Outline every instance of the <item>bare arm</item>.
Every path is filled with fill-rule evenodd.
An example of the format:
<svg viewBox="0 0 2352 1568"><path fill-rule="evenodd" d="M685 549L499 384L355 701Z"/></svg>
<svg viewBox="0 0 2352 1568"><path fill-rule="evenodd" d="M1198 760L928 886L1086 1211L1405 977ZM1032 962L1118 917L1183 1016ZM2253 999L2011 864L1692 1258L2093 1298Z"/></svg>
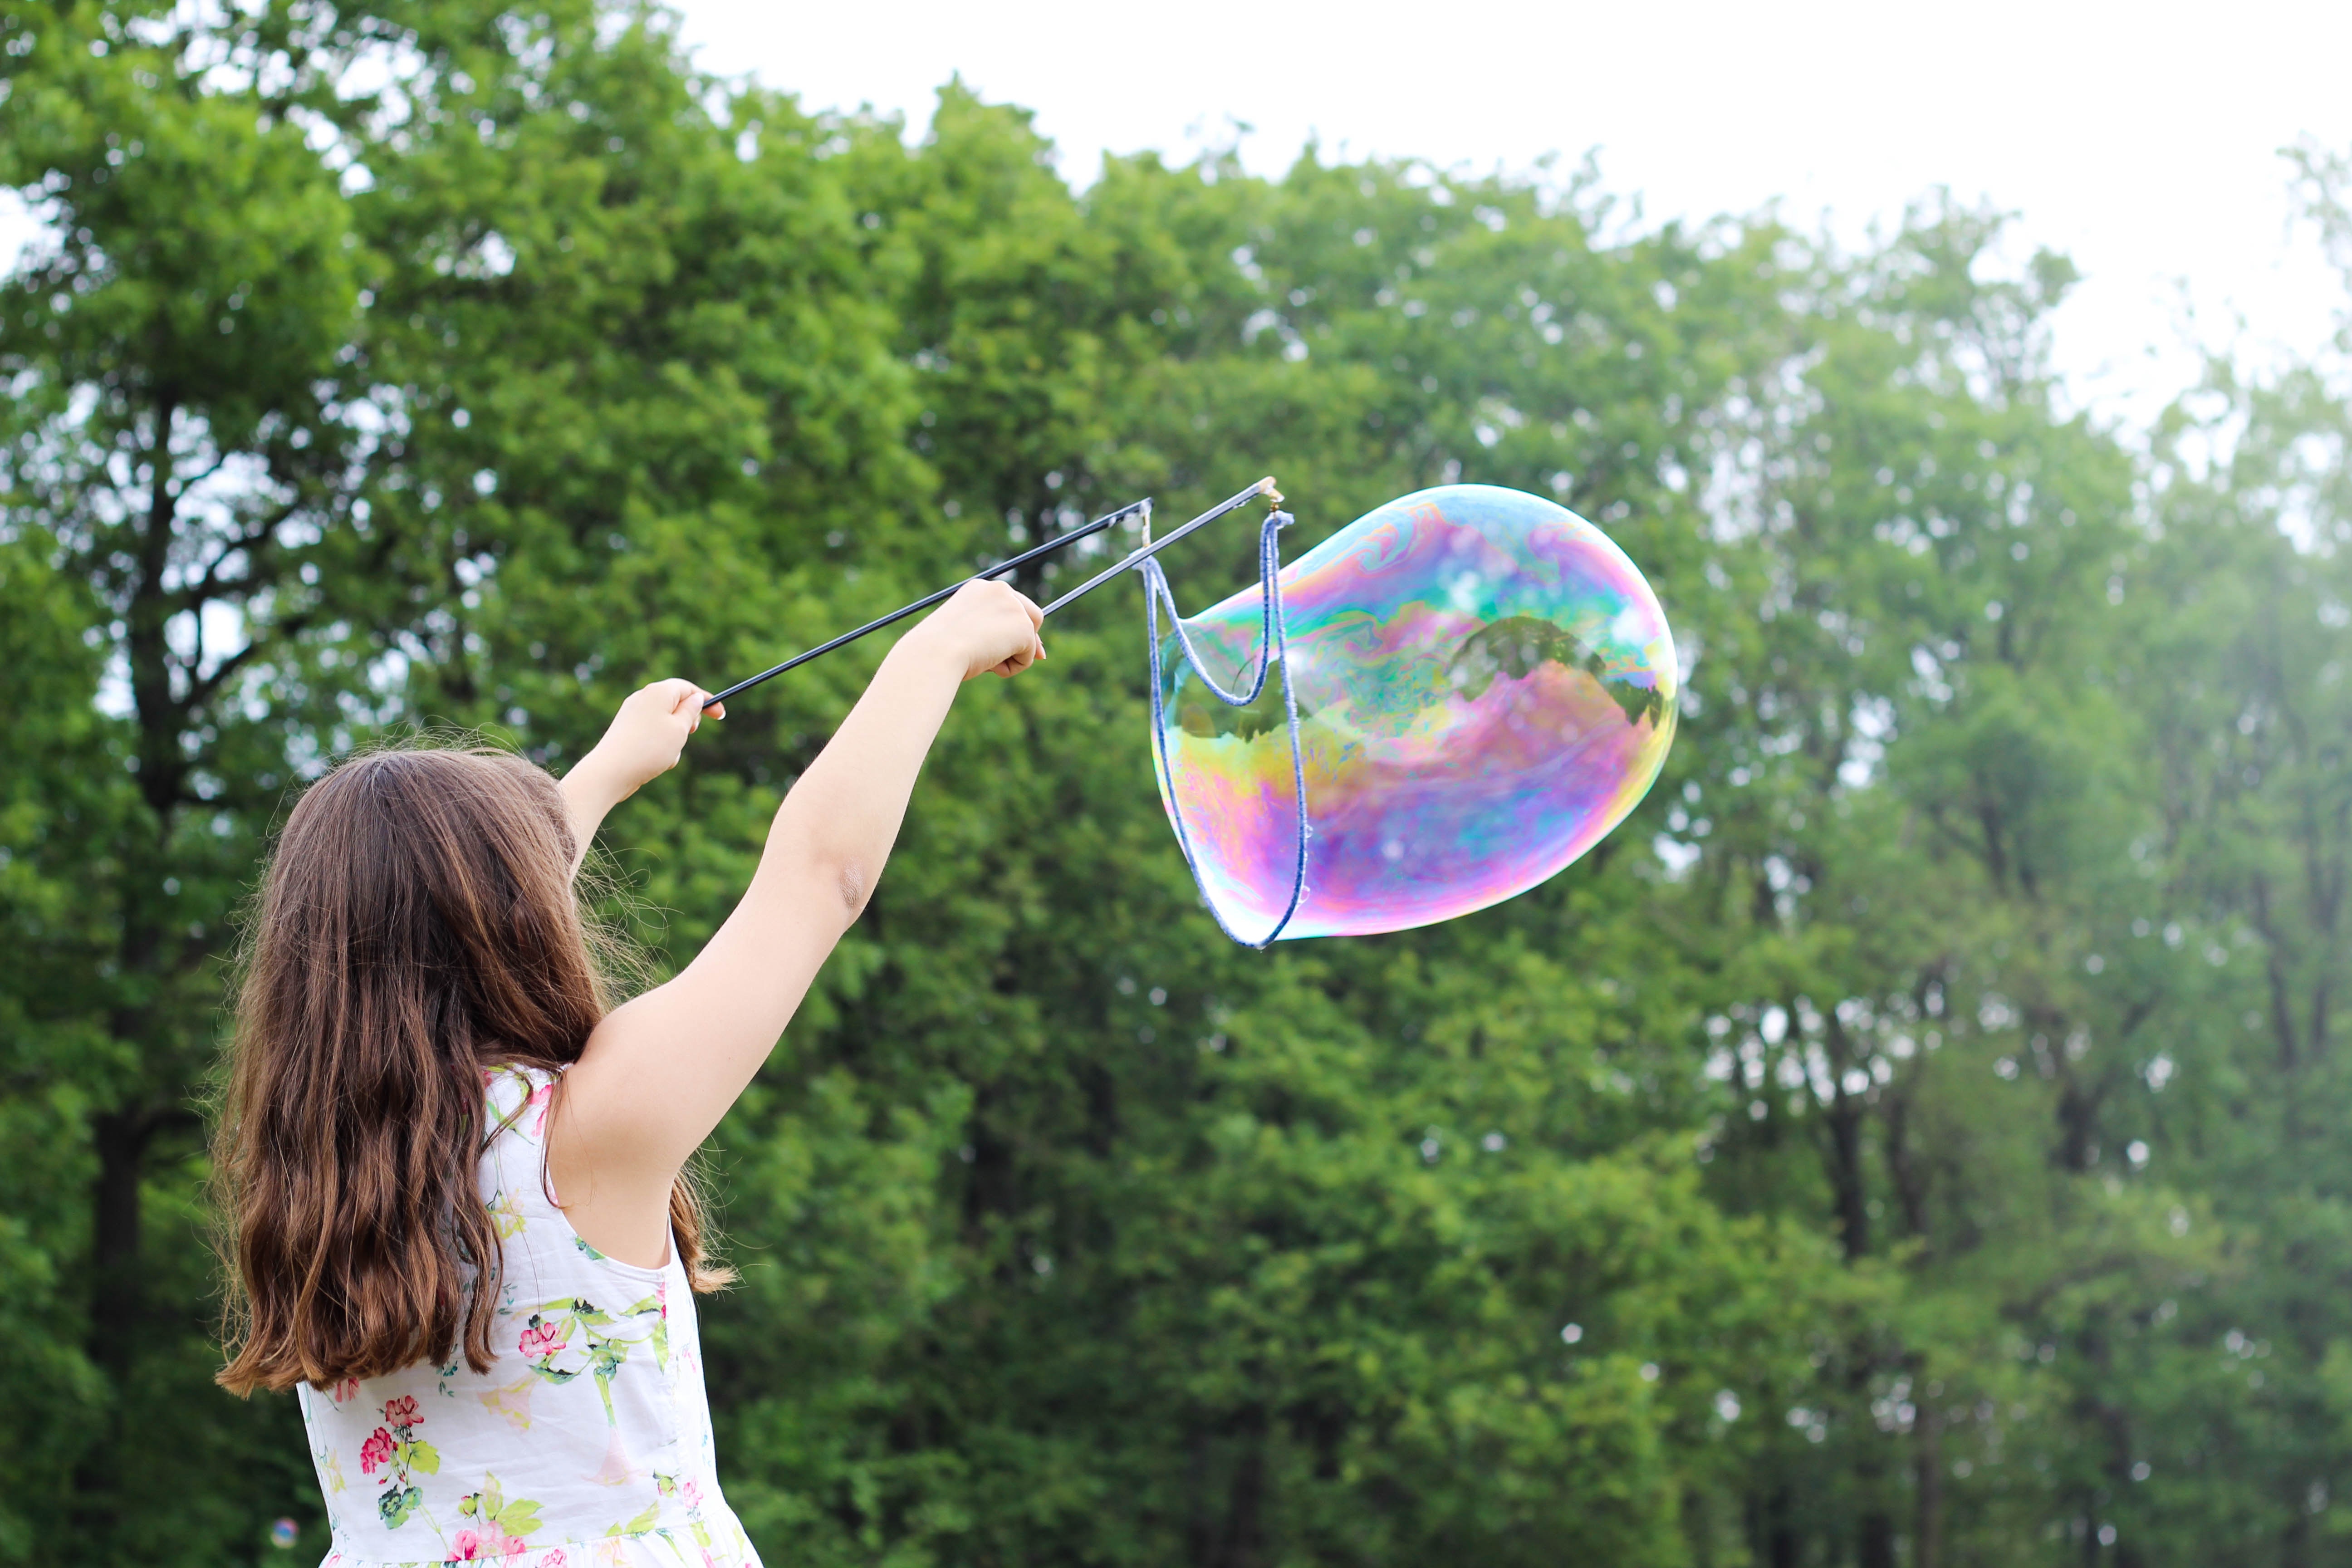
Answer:
<svg viewBox="0 0 2352 1568"><path fill-rule="evenodd" d="M961 681L987 669L1011 676L1042 656L1037 607L1007 586L993 583L971 584L898 644L824 752L787 795L774 819L759 867L742 900L694 961L673 980L615 1010L597 1027L567 1079L550 1146L551 1174L574 1226L593 1247L628 1261L656 1264L667 1251L668 1190L683 1163L710 1132L766 1058L826 957L869 899L894 843L921 764ZM587 772L574 819L611 787L597 782L593 752L573 773ZM640 765L659 756L658 745L615 749ZM672 710L672 727L688 723Z"/></svg>
<svg viewBox="0 0 2352 1568"><path fill-rule="evenodd" d="M689 681L673 679L650 684L627 698L605 737L560 780L559 788L565 800L574 839L573 873L578 874L604 817L646 782L677 763L687 739L698 729L708 694ZM709 710L709 717L724 720L724 704Z"/></svg>

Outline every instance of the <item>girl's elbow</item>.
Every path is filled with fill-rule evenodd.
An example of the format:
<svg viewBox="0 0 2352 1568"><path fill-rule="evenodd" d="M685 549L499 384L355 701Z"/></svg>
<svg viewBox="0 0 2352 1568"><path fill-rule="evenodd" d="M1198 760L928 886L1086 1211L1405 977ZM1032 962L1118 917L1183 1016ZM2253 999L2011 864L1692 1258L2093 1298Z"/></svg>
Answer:
<svg viewBox="0 0 2352 1568"><path fill-rule="evenodd" d="M870 900L874 879L865 868L854 860L845 860L837 864L828 880L832 892L838 900L838 910L845 929L857 921Z"/></svg>
<svg viewBox="0 0 2352 1568"><path fill-rule="evenodd" d="M760 879L774 877L774 885L785 901L814 918L833 917L845 930L859 918L871 897L875 880L874 869L856 849L780 815L776 834L772 835Z"/></svg>

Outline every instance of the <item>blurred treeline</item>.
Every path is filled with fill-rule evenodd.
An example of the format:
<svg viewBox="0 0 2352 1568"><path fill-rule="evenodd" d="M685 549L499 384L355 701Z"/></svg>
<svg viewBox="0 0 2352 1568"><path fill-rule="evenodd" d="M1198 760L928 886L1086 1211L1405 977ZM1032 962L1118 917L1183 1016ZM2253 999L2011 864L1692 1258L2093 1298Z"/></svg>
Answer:
<svg viewBox="0 0 2352 1568"><path fill-rule="evenodd" d="M416 723L486 727L561 770L643 679L729 679L1081 517L1149 492L1166 519L1275 472L1312 540L1390 496L1460 477L1560 495L1643 564L1684 637L1690 698L1665 778L1610 843L1549 886L1473 919L1394 937L1235 950L1200 911L1150 783L1136 595L1106 592L1054 628L1049 667L964 695L876 903L717 1143L739 1289L706 1306L728 1489L772 1563L820 1565L2313 1565L2352 1561L2352 1051L2347 1051L2352 414L2326 364L2210 382L2144 433L2069 414L2045 372L2045 318L2073 276L2057 257L2004 268L1993 216L1936 205L1859 255L1759 219L1644 227L1585 178L1523 182L1309 155L1272 182L1223 157L1116 160L1075 195L1022 113L947 89L928 137L690 72L658 12L444 0L202 5L0 2L0 168L52 226L0 293L0 1563L169 1565L272 1562L271 1518L325 1545L293 1404L218 1393L201 1139L237 906L298 781L345 747ZM770 812L879 654L866 644L755 693L609 829L616 903L662 964L688 957L746 879ZM1178 586L1202 604L1245 580L1248 523L1182 556ZM2342 237L2341 164L2302 162L2312 207Z"/></svg>

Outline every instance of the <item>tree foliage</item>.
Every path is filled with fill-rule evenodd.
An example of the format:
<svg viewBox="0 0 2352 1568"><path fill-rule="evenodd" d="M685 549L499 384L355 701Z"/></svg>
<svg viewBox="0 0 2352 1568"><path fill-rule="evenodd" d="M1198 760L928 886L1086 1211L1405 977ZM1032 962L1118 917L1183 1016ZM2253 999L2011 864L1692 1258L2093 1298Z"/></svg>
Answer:
<svg viewBox="0 0 2352 1568"><path fill-rule="evenodd" d="M200 1137L236 908L287 794L346 746L406 725L481 727L560 771L644 678L727 679L1086 516L1149 492L1167 514L1276 473L1312 541L1393 494L1463 478L1555 494L1618 537L1660 588L1691 670L1681 741L1650 801L1581 866L1507 906L1423 932L1239 952L1201 911L1150 789L1133 598L1102 594L1057 623L1047 671L968 692L936 753L891 873L716 1148L740 1287L705 1314L730 1496L770 1553L815 1563L1951 1563L2340 1562L2352 1371L2338 1029L2352 822L2345 667L2347 402L2328 362L2254 382L2222 367L2142 443L2066 410L2043 358L2064 261L1998 268L1995 216L1937 204L1860 254L1755 219L1643 228L1584 174L1515 179L1308 153L1274 181L1222 156L1118 159L1074 193L1024 115L949 85L927 135L690 71L662 14L564 0L522 14L457 0L190 8L0 0L0 172L48 225L0 295L0 628L12 745L0 767L0 1283L16 1310L0 1389L0 1561L245 1562L281 1514L318 1544L320 1509L290 1404L217 1393ZM616 908L663 964L690 957L748 877L769 814L873 664L863 645L761 690L612 826ZM1176 562L1179 590L1204 603L1244 580L1245 529ZM2305 159L2314 208L2345 234L2342 164Z"/></svg>

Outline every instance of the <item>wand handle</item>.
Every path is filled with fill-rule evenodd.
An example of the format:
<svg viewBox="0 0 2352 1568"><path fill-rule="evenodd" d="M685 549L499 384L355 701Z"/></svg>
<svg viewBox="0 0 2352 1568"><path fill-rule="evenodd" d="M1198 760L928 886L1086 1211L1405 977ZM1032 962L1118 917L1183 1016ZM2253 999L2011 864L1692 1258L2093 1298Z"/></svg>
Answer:
<svg viewBox="0 0 2352 1568"><path fill-rule="evenodd" d="M993 579L1139 513L1149 522L1152 502L1147 497L975 574L972 578L945 587L731 686L706 700L705 709L799 666L946 600L970 582ZM1270 475L1129 555L1044 606L1043 615L1050 616L1203 526L1260 496L1281 500Z"/></svg>
<svg viewBox="0 0 2352 1568"><path fill-rule="evenodd" d="M799 666L946 600L971 581L992 580L1137 514L1149 517L1151 503L1148 498L1095 520L1030 550L931 594L725 689L705 700L706 709Z"/></svg>

